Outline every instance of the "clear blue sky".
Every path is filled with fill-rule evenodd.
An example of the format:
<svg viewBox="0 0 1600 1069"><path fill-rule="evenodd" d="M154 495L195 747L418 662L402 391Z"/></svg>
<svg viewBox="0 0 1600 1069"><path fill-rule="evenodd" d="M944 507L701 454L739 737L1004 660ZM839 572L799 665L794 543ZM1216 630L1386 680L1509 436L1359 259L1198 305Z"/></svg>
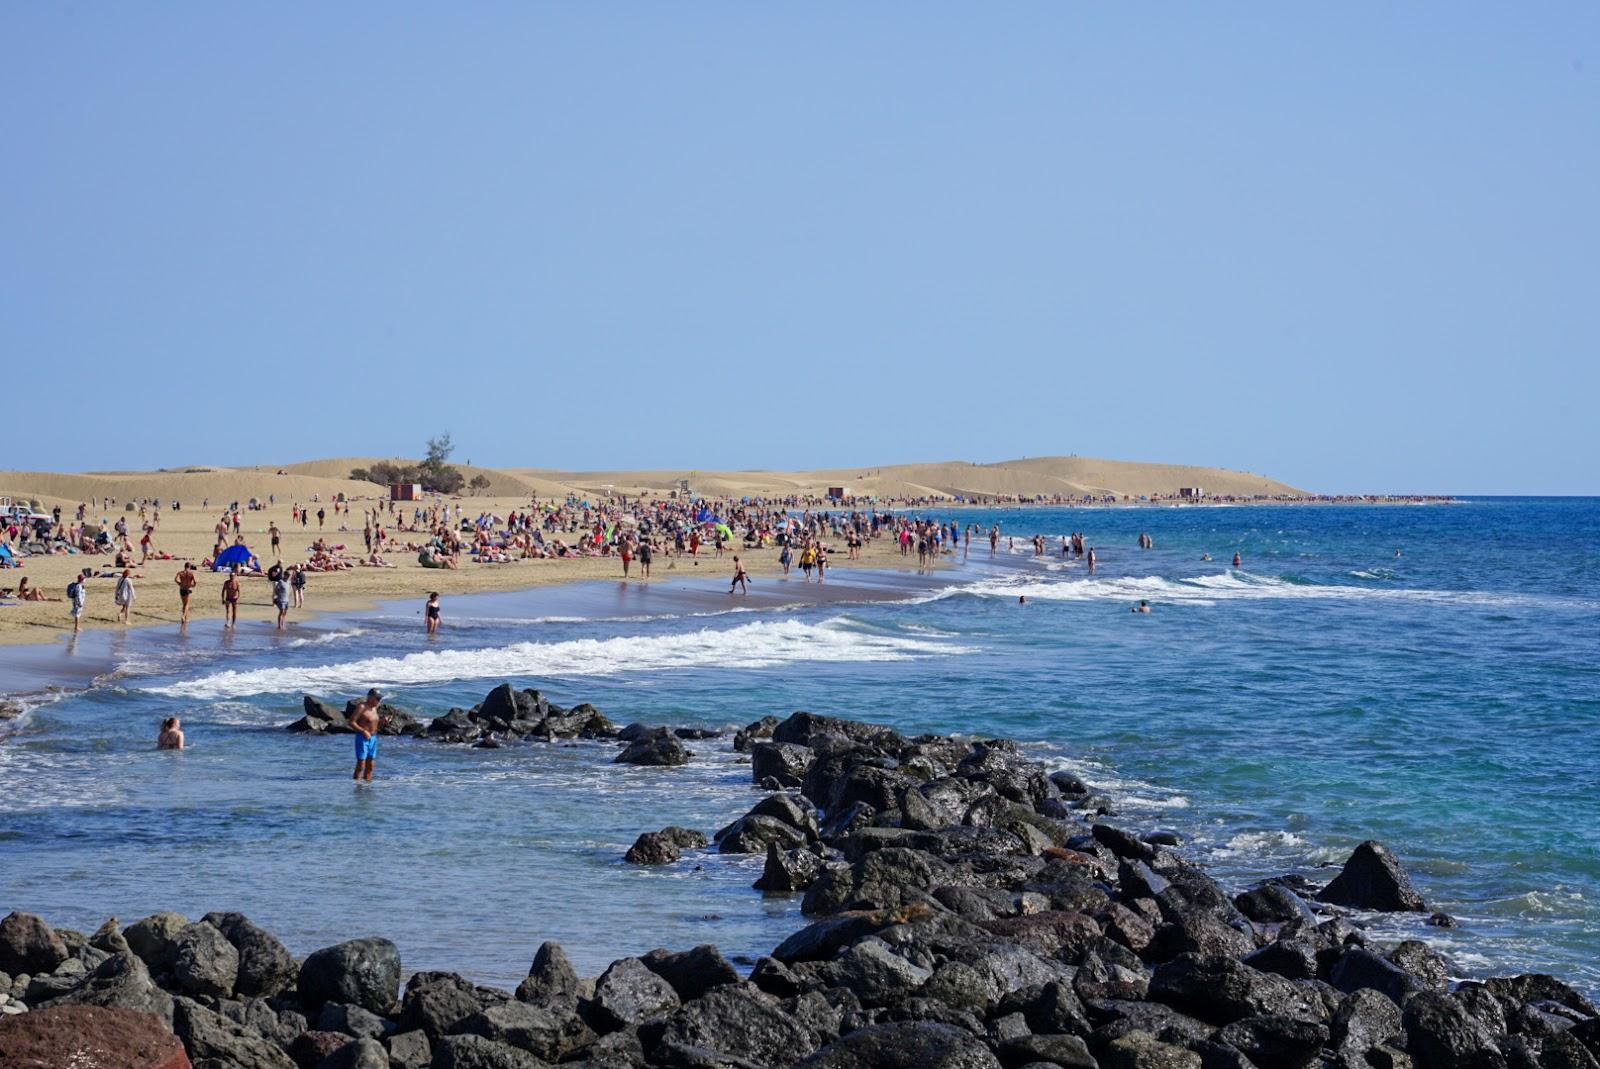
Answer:
<svg viewBox="0 0 1600 1069"><path fill-rule="evenodd" d="M0 11L0 429L0 466L75 470L418 453L427 435L447 428L474 463L566 467L802 467L1070 453L1226 465L1324 489L1600 493L1600 6L1561 4L1122 5L1096 4L7 4Z"/></svg>

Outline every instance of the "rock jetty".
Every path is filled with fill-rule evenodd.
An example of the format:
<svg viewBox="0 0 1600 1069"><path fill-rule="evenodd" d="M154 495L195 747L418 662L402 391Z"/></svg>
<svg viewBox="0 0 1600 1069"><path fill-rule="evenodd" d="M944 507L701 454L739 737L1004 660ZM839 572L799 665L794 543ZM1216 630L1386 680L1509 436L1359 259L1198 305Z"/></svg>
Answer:
<svg viewBox="0 0 1600 1069"><path fill-rule="evenodd" d="M579 977L559 945L544 943L515 992L480 986L453 972L405 973L397 947L382 937L359 938L295 959L275 938L235 912L193 920L167 913L82 935L17 912L0 923L0 1065L73 1015L114 1009L137 1021L120 1032L141 1044L136 1065L223 1069L534 1069L555 1064L596 1069L869 1069L1402 1069L1600 1069L1600 1015L1585 995L1551 976L1534 974L1452 983L1449 964L1420 940L1381 947L1362 931L1367 911L1427 911L1396 855L1378 842L1363 843L1326 887L1288 876L1231 894L1177 851L1175 835L1141 836L1105 818L1115 804L1069 774L1049 771L1007 740L904 735L877 725L802 713L754 722L734 736L765 796L711 838L681 827L643 833L627 860L644 864L686 863L694 850L764 855L760 892L801 895L808 922L743 975L711 945L620 959L596 977ZM600 737L632 747L678 736L594 730L604 720L592 707L558 711L532 692L500 689L448 729L464 743L489 723L511 736ZM169 1029L183 1050L160 1044Z"/></svg>

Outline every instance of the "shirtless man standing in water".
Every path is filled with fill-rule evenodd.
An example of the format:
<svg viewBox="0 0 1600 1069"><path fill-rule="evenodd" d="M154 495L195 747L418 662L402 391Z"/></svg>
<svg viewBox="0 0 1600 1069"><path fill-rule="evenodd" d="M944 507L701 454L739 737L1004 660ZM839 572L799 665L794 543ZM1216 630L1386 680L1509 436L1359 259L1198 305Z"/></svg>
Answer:
<svg viewBox="0 0 1600 1069"><path fill-rule="evenodd" d="M373 687L349 717L349 725L354 731L355 764L352 780L371 782L377 749L377 735L381 725L381 719L377 711L382 699L381 691Z"/></svg>

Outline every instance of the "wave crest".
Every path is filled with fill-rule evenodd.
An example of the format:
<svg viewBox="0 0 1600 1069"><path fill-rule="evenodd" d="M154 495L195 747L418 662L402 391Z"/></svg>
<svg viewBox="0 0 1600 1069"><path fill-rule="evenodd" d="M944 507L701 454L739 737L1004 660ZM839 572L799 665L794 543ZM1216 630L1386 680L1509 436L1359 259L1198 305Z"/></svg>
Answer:
<svg viewBox="0 0 1600 1069"><path fill-rule="evenodd" d="M149 692L171 697L214 700L259 694L313 692L379 685L398 686L431 684L470 679L587 676L698 667L754 669L805 661L892 661L968 653L970 649L945 641L864 630L837 618L816 624L793 620L756 622L737 627L655 636L625 636L544 643L520 642L500 647L431 651L326 664L219 672L196 679L150 688Z"/></svg>

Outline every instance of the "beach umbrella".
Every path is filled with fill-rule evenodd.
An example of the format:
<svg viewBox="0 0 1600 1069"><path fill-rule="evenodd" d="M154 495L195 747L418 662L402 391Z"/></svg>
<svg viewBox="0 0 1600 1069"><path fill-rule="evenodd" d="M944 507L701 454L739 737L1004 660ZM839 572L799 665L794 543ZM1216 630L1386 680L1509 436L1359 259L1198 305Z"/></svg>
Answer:
<svg viewBox="0 0 1600 1069"><path fill-rule="evenodd" d="M734 538L733 533L726 524L720 523L714 524L714 530L723 538L731 541Z"/></svg>

